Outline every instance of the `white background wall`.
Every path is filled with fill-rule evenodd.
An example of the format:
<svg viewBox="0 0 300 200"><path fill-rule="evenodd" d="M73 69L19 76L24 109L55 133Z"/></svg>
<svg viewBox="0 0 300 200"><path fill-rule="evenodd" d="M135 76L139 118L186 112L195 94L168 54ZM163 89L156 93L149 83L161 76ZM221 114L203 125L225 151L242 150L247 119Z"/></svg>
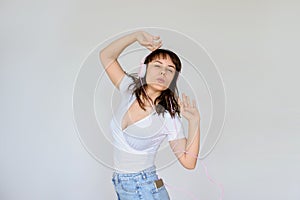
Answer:
<svg viewBox="0 0 300 200"><path fill-rule="evenodd" d="M300 115L299 72L299 60L300 32L299 21L300 3L296 1L190 1L146 1L142 0L112 1L68 1L0 1L0 8L0 57L0 110L1 123L0 130L0 200L26 200L69 199L78 200L115 199L113 188L110 181L111 171L92 158L82 146L74 128L72 108L72 98L73 84L82 61L94 47L111 36L133 28L152 26L174 29L186 34L195 39L205 47L217 64L225 84L227 99L227 117L222 137L214 150L205 160L210 174L224 186L226 200L281 199L300 200L300 176L298 170L300 166L299 127ZM217 187L208 181L200 164L194 172L185 170L177 163L160 173L170 185L191 190L200 199L219 199ZM183 199L186 195L177 190L169 189L172 199Z"/></svg>

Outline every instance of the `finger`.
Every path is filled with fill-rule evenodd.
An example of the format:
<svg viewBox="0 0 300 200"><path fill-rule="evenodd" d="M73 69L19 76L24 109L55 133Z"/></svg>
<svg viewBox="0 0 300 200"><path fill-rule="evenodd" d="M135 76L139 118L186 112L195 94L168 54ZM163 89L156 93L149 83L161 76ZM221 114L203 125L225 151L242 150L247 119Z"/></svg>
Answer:
<svg viewBox="0 0 300 200"><path fill-rule="evenodd" d="M162 45L162 43L160 43L160 45L156 48L159 49Z"/></svg>
<svg viewBox="0 0 300 200"><path fill-rule="evenodd" d="M180 98L177 99L179 106L181 103L181 102Z"/></svg>
<svg viewBox="0 0 300 200"><path fill-rule="evenodd" d="M153 51L160 48L162 45L161 43L160 45L153 47Z"/></svg>
<svg viewBox="0 0 300 200"><path fill-rule="evenodd" d="M152 40L152 44L158 44L162 42L161 40Z"/></svg>
<svg viewBox="0 0 300 200"><path fill-rule="evenodd" d="M182 111L184 106L183 103L179 97L178 99L178 103L181 111Z"/></svg>
<svg viewBox="0 0 300 200"><path fill-rule="evenodd" d="M156 48L152 46L154 45L146 45L148 46L144 46L151 51L154 51L155 49Z"/></svg>
<svg viewBox="0 0 300 200"><path fill-rule="evenodd" d="M162 46L162 42L161 41L157 43L155 43L152 45L156 47L154 48L157 49L161 47Z"/></svg>
<svg viewBox="0 0 300 200"><path fill-rule="evenodd" d="M152 40L151 42L153 46L158 46L162 44L162 41L160 40Z"/></svg>
<svg viewBox="0 0 300 200"><path fill-rule="evenodd" d="M185 108L185 96L183 92L182 97L182 104Z"/></svg>
<svg viewBox="0 0 300 200"><path fill-rule="evenodd" d="M158 45L158 49L159 48L163 45L162 41L160 41Z"/></svg>
<svg viewBox="0 0 300 200"><path fill-rule="evenodd" d="M147 47L150 51L154 51L155 50L153 46L148 46L150 47Z"/></svg>
<svg viewBox="0 0 300 200"><path fill-rule="evenodd" d="M188 105L187 101L187 97L184 93L183 95L184 105L186 108Z"/></svg>
<svg viewBox="0 0 300 200"><path fill-rule="evenodd" d="M186 106L185 111L186 111L190 113L194 113L195 112L195 108L187 107Z"/></svg>
<svg viewBox="0 0 300 200"><path fill-rule="evenodd" d="M148 50L153 51L153 48L151 47L146 47Z"/></svg>
<svg viewBox="0 0 300 200"><path fill-rule="evenodd" d="M162 46L160 46L153 48L152 52L153 51L154 51L160 48Z"/></svg>
<svg viewBox="0 0 300 200"><path fill-rule="evenodd" d="M153 40L157 40L160 39L160 36L153 36L152 38Z"/></svg>
<svg viewBox="0 0 300 200"><path fill-rule="evenodd" d="M146 46L144 47L151 46L152 46L152 43L150 42L141 42L141 45Z"/></svg>
<svg viewBox="0 0 300 200"><path fill-rule="evenodd" d="M187 100L187 106L190 107L190 100L189 96L186 96Z"/></svg>
<svg viewBox="0 0 300 200"><path fill-rule="evenodd" d="M193 106L191 107L196 108L196 102L197 101L193 100Z"/></svg>

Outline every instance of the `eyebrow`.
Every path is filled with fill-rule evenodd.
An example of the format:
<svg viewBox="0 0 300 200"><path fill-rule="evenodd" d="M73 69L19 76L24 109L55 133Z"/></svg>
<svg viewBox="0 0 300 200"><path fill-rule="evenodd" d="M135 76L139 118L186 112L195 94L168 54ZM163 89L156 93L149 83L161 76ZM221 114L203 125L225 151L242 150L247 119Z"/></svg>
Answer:
<svg viewBox="0 0 300 200"><path fill-rule="evenodd" d="M176 69L174 65L169 65L167 66L175 69ZM164 64L158 60L154 61L155 62L159 62L157 63Z"/></svg>

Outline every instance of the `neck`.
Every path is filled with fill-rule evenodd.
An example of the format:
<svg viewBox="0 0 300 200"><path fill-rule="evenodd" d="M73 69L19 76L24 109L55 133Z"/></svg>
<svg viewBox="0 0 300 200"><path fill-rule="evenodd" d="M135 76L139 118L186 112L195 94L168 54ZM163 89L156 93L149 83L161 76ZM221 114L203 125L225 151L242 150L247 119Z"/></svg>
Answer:
<svg viewBox="0 0 300 200"><path fill-rule="evenodd" d="M146 90L146 95L149 97L147 98L146 96L145 102L145 103L147 106L151 106L150 101L149 103L148 98L150 98L153 100L153 103L155 100L161 93L162 92L153 90L149 87L147 87Z"/></svg>

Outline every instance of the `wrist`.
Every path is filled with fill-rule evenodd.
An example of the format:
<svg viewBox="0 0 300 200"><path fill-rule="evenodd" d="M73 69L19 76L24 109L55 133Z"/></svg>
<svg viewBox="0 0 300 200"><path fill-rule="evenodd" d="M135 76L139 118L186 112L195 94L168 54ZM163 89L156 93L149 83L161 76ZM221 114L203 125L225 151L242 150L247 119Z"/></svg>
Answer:
<svg viewBox="0 0 300 200"><path fill-rule="evenodd" d="M140 31L136 31L132 33L135 40L138 41L139 36L142 35L143 31L139 30Z"/></svg>
<svg viewBox="0 0 300 200"><path fill-rule="evenodd" d="M200 118L191 118L193 119L189 119L188 122L188 123L198 125L200 122Z"/></svg>

